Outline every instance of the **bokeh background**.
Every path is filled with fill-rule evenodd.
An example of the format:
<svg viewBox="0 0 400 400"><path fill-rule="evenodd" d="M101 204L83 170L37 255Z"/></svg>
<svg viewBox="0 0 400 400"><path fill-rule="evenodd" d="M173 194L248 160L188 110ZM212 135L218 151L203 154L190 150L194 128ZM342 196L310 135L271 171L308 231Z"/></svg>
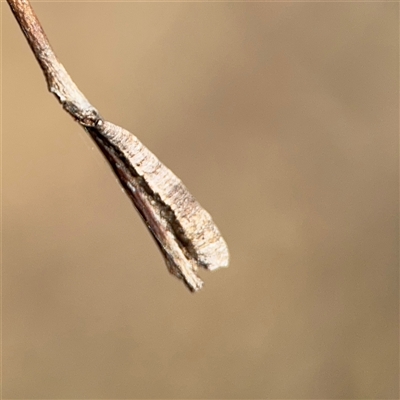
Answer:
<svg viewBox="0 0 400 400"><path fill-rule="evenodd" d="M47 91L44 79L6 3L2 2L2 161L3 393L6 398L398 398L398 254L399 4L392 3L196 3L39 2L33 4L57 54L82 91L107 119L134 132L164 163L172 169L213 216L231 248L230 268L201 274L207 286L195 296L168 273L156 245L93 143Z"/></svg>

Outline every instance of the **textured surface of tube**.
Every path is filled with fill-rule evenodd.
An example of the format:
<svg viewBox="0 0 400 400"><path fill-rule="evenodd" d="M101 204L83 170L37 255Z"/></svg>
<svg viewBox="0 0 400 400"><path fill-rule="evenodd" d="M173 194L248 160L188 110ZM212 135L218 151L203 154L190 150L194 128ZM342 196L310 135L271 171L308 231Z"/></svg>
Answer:
<svg viewBox="0 0 400 400"><path fill-rule="evenodd" d="M195 291L202 287L202 282L195 273L197 266L212 270L228 266L229 254L227 246L219 231L208 212L204 210L179 179L166 167L130 132L107 121L100 121L96 129L102 137L94 137L113 167L122 184L158 243L160 248L163 253L170 272L184 280L187 285L191 290Z"/></svg>

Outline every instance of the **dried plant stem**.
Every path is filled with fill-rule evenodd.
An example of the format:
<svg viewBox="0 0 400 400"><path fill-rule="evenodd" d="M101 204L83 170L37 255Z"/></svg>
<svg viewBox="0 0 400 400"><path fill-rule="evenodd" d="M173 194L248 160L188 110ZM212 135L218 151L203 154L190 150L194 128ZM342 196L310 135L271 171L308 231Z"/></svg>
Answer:
<svg viewBox="0 0 400 400"><path fill-rule="evenodd" d="M31 6L28 0L8 0L8 3L26 38L45 76L49 91L55 95L65 110L83 126L94 126L96 121L101 118L97 111L79 90L68 74L64 67L58 60L53 51L40 23Z"/></svg>

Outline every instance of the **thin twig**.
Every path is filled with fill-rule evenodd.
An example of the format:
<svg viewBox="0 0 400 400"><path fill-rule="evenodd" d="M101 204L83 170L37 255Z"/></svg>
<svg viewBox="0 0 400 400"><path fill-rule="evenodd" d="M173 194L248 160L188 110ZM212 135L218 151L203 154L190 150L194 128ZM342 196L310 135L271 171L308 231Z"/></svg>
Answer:
<svg viewBox="0 0 400 400"><path fill-rule="evenodd" d="M55 95L65 110L83 126L94 126L96 122L100 117L97 111L80 91L72 80L62 64L58 60L37 17L32 8L28 0L8 0L8 3L26 38L45 76L49 91Z"/></svg>
<svg viewBox="0 0 400 400"><path fill-rule="evenodd" d="M202 287L203 283L196 273L198 266L211 270L228 266L229 256L226 244L210 215L203 209L178 178L167 168L130 132L104 120L79 90L55 55L43 30L28 0L7 0L31 48L45 75L49 91L55 95L63 107L91 136L107 159L127 194L139 212L160 248L170 272L182 280L191 291L197 291Z"/></svg>

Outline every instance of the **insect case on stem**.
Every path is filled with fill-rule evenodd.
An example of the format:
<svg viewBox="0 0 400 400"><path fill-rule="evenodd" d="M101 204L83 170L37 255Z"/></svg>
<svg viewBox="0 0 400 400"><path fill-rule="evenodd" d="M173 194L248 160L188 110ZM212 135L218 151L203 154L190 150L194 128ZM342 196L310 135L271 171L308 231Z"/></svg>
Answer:
<svg viewBox="0 0 400 400"><path fill-rule="evenodd" d="M171 273L183 280L191 291L197 291L202 287L203 283L195 273L198 266L211 270L228 266L229 256L227 246L219 231L208 212L203 209L178 178L165 166L130 132L109 122L101 120L96 124L96 129L87 129L108 160L114 171L157 242L165 258L167 266Z"/></svg>
<svg viewBox="0 0 400 400"><path fill-rule="evenodd" d="M211 217L199 204L177 177L166 167L130 132L109 122L103 120L98 112L80 91L54 53L42 27L28 0L7 0L9 5L27 40L45 76L50 92L54 94L65 110L89 133L105 156L131 200L139 212L156 241L164 256L169 271L182 280L190 290L194 292L200 289L203 283L196 273L198 267L212 270L228 266L229 256L227 246Z"/></svg>

